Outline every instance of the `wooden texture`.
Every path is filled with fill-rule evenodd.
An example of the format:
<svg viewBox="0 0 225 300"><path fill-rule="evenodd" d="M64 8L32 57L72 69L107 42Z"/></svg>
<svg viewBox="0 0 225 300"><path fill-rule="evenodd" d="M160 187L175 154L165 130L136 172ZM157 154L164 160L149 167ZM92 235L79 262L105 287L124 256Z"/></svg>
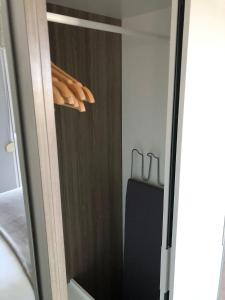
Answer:
<svg viewBox="0 0 225 300"><path fill-rule="evenodd" d="M63 300L67 299L67 290L65 261L63 239L63 231L59 178L56 133L53 101L48 33L46 15L46 6L44 0L31 0L17 1L6 1L9 9L9 16L13 45L13 58L16 62L15 66L19 100L18 103L22 126L22 139L24 152L25 166L25 171L22 175L23 181L26 174L31 213L34 237L35 258L37 262L37 273L39 292L39 299L48 300Z"/></svg>
<svg viewBox="0 0 225 300"><path fill-rule="evenodd" d="M122 160L121 155L122 151L121 102L121 35L59 24L49 23L49 30L51 54L52 61L91 89L96 99L95 105L86 104L87 112L83 114L65 107L55 106L61 186L61 191L64 227L67 273L68 280L73 278L97 300L121 300L122 264ZM52 5L48 5L48 11L91 20L117 25L122 23L118 20Z"/></svg>

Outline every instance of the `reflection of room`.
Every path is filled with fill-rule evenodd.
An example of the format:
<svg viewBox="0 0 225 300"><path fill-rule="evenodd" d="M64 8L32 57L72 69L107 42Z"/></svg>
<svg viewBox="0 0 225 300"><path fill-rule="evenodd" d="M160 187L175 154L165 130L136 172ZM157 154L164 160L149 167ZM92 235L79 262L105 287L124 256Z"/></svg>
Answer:
<svg viewBox="0 0 225 300"><path fill-rule="evenodd" d="M33 300L34 298L31 275L31 264L29 244L28 233L25 210L23 191L21 185L19 162L17 150L16 135L10 97L10 87L7 76L6 57L3 46L0 50L0 164L1 168L0 177L0 300L10 300L14 299L21 300Z"/></svg>

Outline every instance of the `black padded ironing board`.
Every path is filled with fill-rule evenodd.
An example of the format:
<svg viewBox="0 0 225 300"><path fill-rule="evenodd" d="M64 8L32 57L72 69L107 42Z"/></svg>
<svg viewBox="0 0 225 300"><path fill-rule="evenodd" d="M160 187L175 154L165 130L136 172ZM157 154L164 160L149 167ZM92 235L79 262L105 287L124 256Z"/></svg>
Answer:
<svg viewBox="0 0 225 300"><path fill-rule="evenodd" d="M160 286L160 269L161 255L162 233L163 207L163 189L131 179L129 179L127 188L126 205L125 234L124 265L123 296L123 300L159 300L160 296L159 288Z"/></svg>

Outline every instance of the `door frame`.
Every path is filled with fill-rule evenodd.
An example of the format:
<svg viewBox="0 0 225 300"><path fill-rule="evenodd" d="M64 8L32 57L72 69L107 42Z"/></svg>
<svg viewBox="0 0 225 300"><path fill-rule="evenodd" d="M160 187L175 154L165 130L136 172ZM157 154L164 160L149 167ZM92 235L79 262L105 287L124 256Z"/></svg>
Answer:
<svg viewBox="0 0 225 300"><path fill-rule="evenodd" d="M67 300L67 286L65 264L64 244L61 205L55 122L51 77L50 57L46 11L46 4L44 0L2 0L4 33L6 33L6 47L7 57L10 65L10 84L14 84L12 97L16 126L20 133L18 141L23 186L25 186L25 204L28 217L30 214L30 241L33 235L35 259L33 256L33 266L36 260L37 286L40 300Z"/></svg>
<svg viewBox="0 0 225 300"><path fill-rule="evenodd" d="M184 94L185 90L188 41L190 16L191 0L172 0L171 32L170 49L169 78L168 94L167 117L166 153L164 199L163 232L161 263L160 300L173 300L174 275L176 246L177 220L179 196L180 165L181 161L181 151L183 124L184 104Z"/></svg>
<svg viewBox="0 0 225 300"><path fill-rule="evenodd" d="M186 78L187 58L189 31L190 18L191 8L191 0L185 0L185 8L183 30L183 43L182 50L181 69L179 105L178 119L177 134L177 139L176 162L175 170L174 193L173 218L172 224L171 237L171 251L170 256L169 279L169 292L170 290L169 300L173 300L174 284L175 267L176 251L177 229L179 198L180 171L181 165L181 154L182 142L183 124L184 110L185 90Z"/></svg>
<svg viewBox="0 0 225 300"><path fill-rule="evenodd" d="M179 96L180 106L178 116L177 146L176 163L176 170L174 190L174 202L173 215L172 238L172 245L170 254L168 278L169 278L168 285L170 293L168 299L169 300L173 300L174 289L175 269L176 254L177 232L177 228L179 201L180 174L182 142L183 124L184 115L185 93L186 79L187 63L188 51L189 33L191 12L191 8L192 0L185 0L186 4L185 5L184 25L182 54L181 71L180 98ZM221 242L221 248L223 252L223 256L221 264L221 268L220 281L218 284L218 293L217 300L220 300L221 285L222 275L225 263L225 224L224 222L223 242L223 246Z"/></svg>

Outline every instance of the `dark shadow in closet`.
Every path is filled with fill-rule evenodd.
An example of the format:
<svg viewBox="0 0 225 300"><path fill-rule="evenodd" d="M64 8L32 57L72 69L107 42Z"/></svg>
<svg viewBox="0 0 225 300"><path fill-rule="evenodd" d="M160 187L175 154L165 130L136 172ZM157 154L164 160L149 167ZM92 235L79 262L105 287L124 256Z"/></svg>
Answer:
<svg viewBox="0 0 225 300"><path fill-rule="evenodd" d="M93 105L86 104L87 111L83 113L65 107L55 106L56 127L57 133L59 162L62 206L68 282L72 277L97 300L121 300L122 264L122 152L122 131L121 120L122 116L121 99L121 36L117 34L80 28L61 24L49 23L49 31L51 54L52 61L91 89L97 102ZM118 25L122 24L119 20L49 4L48 11L95 21Z"/></svg>

